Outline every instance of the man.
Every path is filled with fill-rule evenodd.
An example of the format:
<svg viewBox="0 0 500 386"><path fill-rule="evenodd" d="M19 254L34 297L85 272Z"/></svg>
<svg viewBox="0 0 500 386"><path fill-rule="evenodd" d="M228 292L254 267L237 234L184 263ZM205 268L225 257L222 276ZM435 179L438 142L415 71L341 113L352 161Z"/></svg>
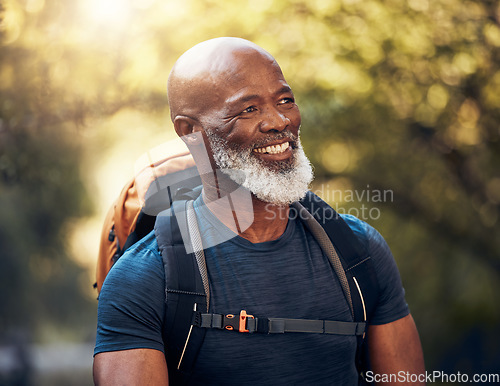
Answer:
<svg viewBox="0 0 500 386"><path fill-rule="evenodd" d="M176 63L169 78L168 94L172 120L177 134L183 138L193 154L203 180L203 192L193 205L204 242L206 261L211 289L211 312L228 313L245 309L254 314L270 317L353 321L338 279L315 239L299 218L290 216L290 204L304 196L312 179L312 169L302 150L298 136L301 119L293 94L274 58L261 48L246 40L234 38L219 38L204 42L187 51ZM162 334L165 311L165 277L156 239L153 232L124 255L108 274L100 295L98 332L94 363L95 384L167 385L169 377ZM273 334L246 334L211 329L206 334L189 383L203 385L274 384L355 385L359 379L355 364L356 337L305 333ZM424 373L423 357L416 327L408 310L396 265L382 237L371 226L346 215L345 220L368 248L373 261L381 293L367 332L371 367L374 374ZM235 191L240 183L251 195L251 207L243 209L244 215L239 217L238 208L221 208L221 199ZM242 227L236 217L253 220ZM208 174L207 165L222 172Z"/></svg>

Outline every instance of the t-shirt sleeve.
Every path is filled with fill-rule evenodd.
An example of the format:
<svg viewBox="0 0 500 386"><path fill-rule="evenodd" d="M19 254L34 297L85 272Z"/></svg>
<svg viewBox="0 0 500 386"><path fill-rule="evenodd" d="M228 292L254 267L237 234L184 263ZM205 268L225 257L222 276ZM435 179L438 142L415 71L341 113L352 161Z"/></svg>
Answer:
<svg viewBox="0 0 500 386"><path fill-rule="evenodd" d="M149 348L164 351L162 336L162 327L165 307L164 298L164 271L161 257L157 249L154 234L150 234L121 257L108 273L99 296L96 344L94 355L103 352L142 348Z"/></svg>
<svg viewBox="0 0 500 386"><path fill-rule="evenodd" d="M370 319L370 324L380 325L393 322L406 316L409 314L409 308L405 298L405 293L398 268L389 247L384 239L377 230L368 224L352 216L345 215L344 218L358 236L367 244L369 255L371 256L379 286L379 299L374 311Z"/></svg>

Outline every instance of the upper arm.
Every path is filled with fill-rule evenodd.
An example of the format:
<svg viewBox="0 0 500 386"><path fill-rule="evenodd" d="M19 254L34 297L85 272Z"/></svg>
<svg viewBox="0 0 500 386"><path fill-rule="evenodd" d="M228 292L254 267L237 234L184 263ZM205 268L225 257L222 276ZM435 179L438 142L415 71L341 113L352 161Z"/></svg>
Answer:
<svg viewBox="0 0 500 386"><path fill-rule="evenodd" d="M131 350L105 352L98 354L94 357L93 372L95 385L99 386L114 385L139 385L168 386L168 372L164 354L160 351L152 349L133 349Z"/></svg>
<svg viewBox="0 0 500 386"><path fill-rule="evenodd" d="M404 291L397 265L387 244L379 232L367 224L347 216L345 218L355 233L366 242L373 263L379 286L379 297L374 311L370 316L367 336L370 365L374 375L378 375L378 379L390 379L389 374L397 382L387 384L402 384L401 379L397 378L398 374L407 374L414 375L423 374L425 370L422 350L417 330L404 296Z"/></svg>
<svg viewBox="0 0 500 386"><path fill-rule="evenodd" d="M118 384L122 385L149 384L165 385L168 380L164 354L164 345L162 337L162 330L165 308L164 297L165 281L161 257L156 253L154 248L138 248L133 249L122 256L108 274L99 297L97 333L94 362L94 376L96 384Z"/></svg>
<svg viewBox="0 0 500 386"><path fill-rule="evenodd" d="M369 326L367 335L369 355L371 368L373 375L380 377L393 375L392 379L396 381L383 384L404 384L404 379L398 378L398 374L408 374L412 377L407 377L407 379L417 379L418 375L425 373L423 354L418 333L412 316L409 315L403 318L387 324ZM425 382L418 382L412 384L425 384ZM391 380L389 376L387 379ZM425 380L424 376L421 377Z"/></svg>
<svg viewBox="0 0 500 386"><path fill-rule="evenodd" d="M370 311L368 319L370 324L383 325L401 319L409 314L409 309L405 299L405 294L400 275L396 262L386 241L377 230L368 224L352 216L347 215L343 215L344 219L362 243L364 243L368 251L376 277L378 285L377 302L369 307Z"/></svg>

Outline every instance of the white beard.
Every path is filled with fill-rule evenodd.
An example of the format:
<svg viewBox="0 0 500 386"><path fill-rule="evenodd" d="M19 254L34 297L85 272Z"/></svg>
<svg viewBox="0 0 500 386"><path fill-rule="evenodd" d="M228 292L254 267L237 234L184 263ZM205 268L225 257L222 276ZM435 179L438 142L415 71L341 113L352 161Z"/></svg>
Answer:
<svg viewBox="0 0 500 386"><path fill-rule="evenodd" d="M253 154L252 149L247 148L243 149L232 146L226 141L210 130L204 130L207 134L213 153L214 159L218 167L235 182L248 190L262 201L277 205L288 205L304 197L313 178L313 171L310 162L305 154L298 138L294 141L296 147L293 151L291 159L273 163L272 168ZM280 138L278 134L274 139ZM285 138L284 133L280 135ZM286 138L291 138L288 134Z"/></svg>

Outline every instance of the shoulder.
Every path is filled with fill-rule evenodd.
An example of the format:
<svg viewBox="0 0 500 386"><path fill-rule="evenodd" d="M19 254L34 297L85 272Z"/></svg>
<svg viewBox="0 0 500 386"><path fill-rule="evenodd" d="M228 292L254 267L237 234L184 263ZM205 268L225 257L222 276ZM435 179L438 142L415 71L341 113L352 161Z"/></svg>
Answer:
<svg viewBox="0 0 500 386"><path fill-rule="evenodd" d="M375 228L364 221L357 218L351 215L341 215L342 218L347 224L358 238L365 246L376 267L379 271L384 269L389 264L395 266L394 258L390 249L387 243L383 237Z"/></svg>
<svg viewBox="0 0 500 386"><path fill-rule="evenodd" d="M380 233L373 227L367 223L351 215L341 215L341 216L360 240L364 243L373 264L379 287L379 298L375 312L371 318L371 324L385 324L400 319L408 314L409 310L404 297L404 291L396 262L388 245Z"/></svg>
<svg viewBox="0 0 500 386"><path fill-rule="evenodd" d="M163 351L163 344L161 336L164 312L164 271L161 257L158 251L154 233L150 234L130 248L115 264L111 269L106 278L99 296L98 307L98 319L96 344L94 353L142 348L149 348Z"/></svg>
<svg viewBox="0 0 500 386"><path fill-rule="evenodd" d="M380 248L381 252L390 253L389 247L382 236L375 228L364 221L357 218L357 217L347 214L341 214L340 217L344 220L354 233L365 245L371 254L375 250L377 253Z"/></svg>
<svg viewBox="0 0 500 386"><path fill-rule="evenodd" d="M120 288L126 287L143 286L156 283L163 283L164 279L163 265L161 256L158 250L158 245L154 233L153 231L144 238L138 242L125 252L123 256L114 264L107 276L103 284L103 289L100 297L108 292L110 288L115 288L115 291Z"/></svg>

